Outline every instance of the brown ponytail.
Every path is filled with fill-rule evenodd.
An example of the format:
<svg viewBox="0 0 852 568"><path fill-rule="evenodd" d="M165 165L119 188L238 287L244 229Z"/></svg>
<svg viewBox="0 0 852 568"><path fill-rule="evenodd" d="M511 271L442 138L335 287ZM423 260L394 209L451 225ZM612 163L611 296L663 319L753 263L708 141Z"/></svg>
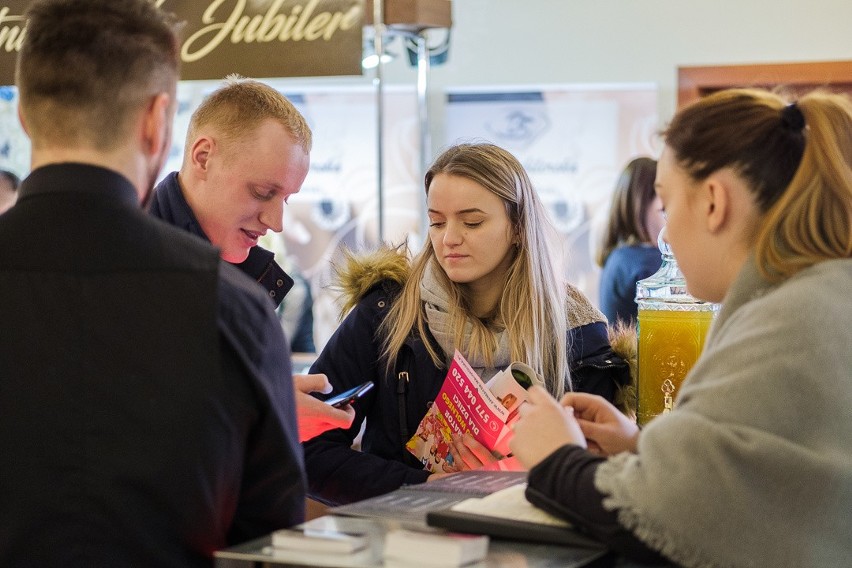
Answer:
<svg viewBox="0 0 852 568"><path fill-rule="evenodd" d="M665 133L666 143L674 152L678 162L694 180L700 181L722 168L731 167L747 182L765 216L754 247L757 263L764 276L773 279L784 279L805 268L825 260L850 257L852 253L852 103L846 95L813 92L803 97L794 105L789 105L778 95L757 89L739 89L719 92L702 99L678 113Z"/></svg>

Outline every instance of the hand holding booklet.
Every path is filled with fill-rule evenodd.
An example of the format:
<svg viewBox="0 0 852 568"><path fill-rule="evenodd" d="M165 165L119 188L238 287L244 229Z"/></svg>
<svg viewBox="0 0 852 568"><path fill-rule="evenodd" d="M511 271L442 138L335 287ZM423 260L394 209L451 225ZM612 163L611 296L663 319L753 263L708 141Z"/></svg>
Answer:
<svg viewBox="0 0 852 568"><path fill-rule="evenodd" d="M460 352L456 350L451 366L436 399L420 423L416 432L406 445L407 449L423 463L425 469L433 472L454 471L453 458L450 449L453 435L469 433L480 443L489 449L505 456L509 454L508 444L512 435L511 426L517 418L517 410L526 400L525 386L514 376L519 373L528 381L536 374L527 364L516 362L499 372L486 383L478 375Z"/></svg>

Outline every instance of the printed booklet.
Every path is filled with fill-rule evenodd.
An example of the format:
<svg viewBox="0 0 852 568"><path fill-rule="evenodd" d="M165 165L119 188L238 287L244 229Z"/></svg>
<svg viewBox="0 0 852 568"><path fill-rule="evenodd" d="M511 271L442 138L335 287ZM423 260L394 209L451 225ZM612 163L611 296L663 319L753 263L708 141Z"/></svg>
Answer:
<svg viewBox="0 0 852 568"><path fill-rule="evenodd" d="M476 440L491 450L506 457L510 452L508 445L512 435L511 426L517 418L517 410L526 400L526 388L531 385L535 373L527 364L516 362L499 372L486 383L480 378L460 352L456 350L451 366L436 399L420 423L416 432L406 445L407 449L423 463L425 469L433 472L452 471L453 459L450 449L452 436L470 432Z"/></svg>

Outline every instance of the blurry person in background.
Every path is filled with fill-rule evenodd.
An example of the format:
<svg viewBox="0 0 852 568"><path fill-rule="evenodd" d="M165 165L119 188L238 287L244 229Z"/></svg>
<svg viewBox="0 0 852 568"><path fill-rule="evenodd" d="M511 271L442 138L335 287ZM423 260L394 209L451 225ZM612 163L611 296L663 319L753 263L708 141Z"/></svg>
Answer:
<svg viewBox="0 0 852 568"><path fill-rule="evenodd" d="M269 231L277 233L282 230L283 208L289 197L299 191L309 169L312 133L303 116L287 98L268 84L234 75L227 78L222 86L206 97L192 115L186 138L183 163L179 172L172 172L157 185L149 210L151 214L219 247L221 257L234 265L258 283L266 293L273 307L277 308L293 285L293 280L274 259L274 253L258 246L258 240ZM300 438L306 440L328 429L349 427L354 417L352 408L336 409L313 397L309 392L328 392L332 388L324 374L293 376L296 387ZM286 355L290 356L289 345L285 345Z"/></svg>
<svg viewBox="0 0 852 568"><path fill-rule="evenodd" d="M310 283L297 267L290 262L287 270L295 283L279 307L278 313L282 326L289 341L292 353L312 353L316 351L313 332L314 317L313 312L313 298Z"/></svg>
<svg viewBox="0 0 852 568"><path fill-rule="evenodd" d="M20 184L20 180L18 176L9 170L0 169L0 214L4 213L14 205L17 199L17 191Z"/></svg>
<svg viewBox="0 0 852 568"><path fill-rule="evenodd" d="M314 325L313 296L310 283L306 275L302 271L295 256L288 254L285 238L285 231L279 233L269 233L259 240L259 245L273 253L276 262L283 268L293 281L293 285L288 292L278 307L277 312L286 336L289 340L292 353L297 354L312 354L316 351L313 329ZM298 367L294 364L294 370Z"/></svg>
<svg viewBox="0 0 852 568"><path fill-rule="evenodd" d="M661 254L657 246L657 238L664 224L661 202L655 193L654 184L658 162L648 157L640 157L631 161L620 175L613 194L608 224L595 262L603 268L600 281L600 308L612 325L618 320L627 323L635 323L637 318L637 306L635 299L637 281L649 276L660 268L662 260Z"/></svg>

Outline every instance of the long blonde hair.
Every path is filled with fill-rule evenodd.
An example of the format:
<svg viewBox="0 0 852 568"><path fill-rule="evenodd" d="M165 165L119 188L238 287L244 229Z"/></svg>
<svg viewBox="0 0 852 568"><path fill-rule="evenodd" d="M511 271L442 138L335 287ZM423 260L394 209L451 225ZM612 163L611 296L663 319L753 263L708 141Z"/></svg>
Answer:
<svg viewBox="0 0 852 568"><path fill-rule="evenodd" d="M776 281L788 278L799 271L822 261L852 256L852 101L845 95L814 91L790 105L780 95L756 89L737 89L719 92L701 99L678 113L665 133L666 143L673 151L677 161L694 180L702 180L721 168L732 167L747 181L764 216L755 244L756 263L764 277Z"/></svg>
<svg viewBox="0 0 852 568"><path fill-rule="evenodd" d="M449 316L455 333L455 343L461 351L480 356L490 365L496 348L495 325L506 328L512 360L524 361L540 374L548 391L560 397L570 384L567 350L566 288L556 262L554 231L546 211L520 162L505 150L490 143L453 145L438 157L425 175L425 189L427 196L434 177L441 173L470 179L501 198L519 242L507 274L503 292L493 321L483 321L472 314L465 285L452 282L442 270L435 270L440 284L447 293L450 304ZM437 263L431 241L427 239L421 251L413 258L411 273L378 332L384 338L382 356L386 358L388 370L393 369L398 354L413 328L417 330L435 364L442 368L447 364L429 340L428 325L420 293L420 282L430 263ZM465 323L470 323L473 329L469 342L463 346Z"/></svg>

